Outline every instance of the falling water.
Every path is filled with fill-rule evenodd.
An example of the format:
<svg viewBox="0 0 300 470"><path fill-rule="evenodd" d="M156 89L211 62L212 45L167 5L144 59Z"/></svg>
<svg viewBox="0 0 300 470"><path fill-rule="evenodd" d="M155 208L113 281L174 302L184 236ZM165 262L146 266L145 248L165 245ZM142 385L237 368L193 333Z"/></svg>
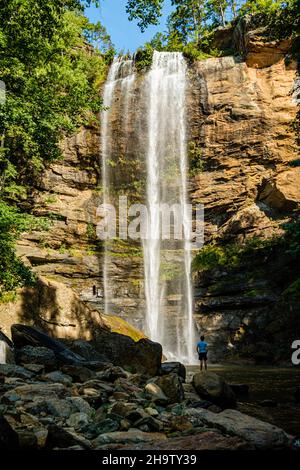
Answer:
<svg viewBox="0 0 300 470"><path fill-rule="evenodd" d="M115 58L110 68L103 92L103 109L101 119L101 141L102 163L102 180L103 202L105 204L110 202L110 180L109 167L108 163L112 160L114 151L113 144L114 138L113 131L110 125L110 119L113 112L113 104L116 97L116 92L120 87L120 94L124 101L124 109L123 113L125 122L122 124L126 133L127 129L131 88L134 82L135 76L133 72L133 61L120 58ZM106 242L104 246L103 273L103 279L104 313L108 314L110 309L111 299L111 294L109 270L110 260ZM119 113L122 111L119 108Z"/></svg>
<svg viewBox="0 0 300 470"><path fill-rule="evenodd" d="M190 223L187 207L187 155L185 103L186 97L186 63L181 53L155 52L151 69L147 77L146 88L148 95L148 140L147 163L147 200L149 215L148 236L144 241L144 260L146 308L146 324L150 337L162 344L167 355L189 363L193 363L195 355L192 291L190 272L191 268L190 239ZM160 232L160 204L180 204L181 218L183 222L183 242L163 242ZM167 279L163 269L167 265L167 272L174 278ZM170 334L171 327L175 328L176 334ZM170 306L175 299L176 305Z"/></svg>
<svg viewBox="0 0 300 470"><path fill-rule="evenodd" d="M118 155L123 155L128 165L132 159L145 166L146 179L145 194L149 214L147 237L143 240L144 286L146 304L143 308L143 328L152 340L161 342L166 356L187 363L193 363L195 346L194 335L192 289L190 273L191 267L189 214L186 205L188 201L187 190L186 112L185 107L187 80L187 66L181 53L154 52L151 70L138 78L134 72L134 61L117 59L112 63L103 93L103 104L106 109L102 114L102 168L103 202L111 202L113 184L115 195L119 189ZM161 204L178 205L183 226L183 240L165 239L161 237L161 221L160 208ZM105 313L115 313L118 293L110 270L113 262L106 244L103 267L104 303ZM114 161L114 171L110 171L110 161ZM133 174L137 181L141 178L140 174ZM135 95L135 105L133 106L133 95ZM125 179L122 171L121 180ZM131 321L130 314L126 320ZM135 82L137 86L134 94Z"/></svg>

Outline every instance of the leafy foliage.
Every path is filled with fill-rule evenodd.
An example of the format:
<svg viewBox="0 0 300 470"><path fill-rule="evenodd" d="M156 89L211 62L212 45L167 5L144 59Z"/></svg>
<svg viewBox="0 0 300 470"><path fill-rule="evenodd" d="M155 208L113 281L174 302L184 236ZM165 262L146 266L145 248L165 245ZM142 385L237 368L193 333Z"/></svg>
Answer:
<svg viewBox="0 0 300 470"><path fill-rule="evenodd" d="M22 213L13 206L24 207L33 184L44 167L50 162L61 157L60 142L64 136L74 132L80 125L92 123L101 108L101 101L99 87L105 76L108 63L111 59L113 48L105 29L100 23L93 26L83 14L84 6L98 2L71 0L7 0L2 2L0 13L0 79L6 84L6 101L0 105L0 290L2 292L32 281L32 277L29 271L15 255L15 241L22 231L32 229L36 223L32 217ZM89 42L97 46L93 50Z"/></svg>
<svg viewBox="0 0 300 470"><path fill-rule="evenodd" d="M297 217L296 219L282 226L285 231L285 235L275 237L270 239L264 240L257 238L249 239L244 245L230 244L223 246L212 243L204 246L195 257L193 261L193 269L210 269L225 266L231 268L235 268L248 263L253 264L254 257L260 260L277 254L278 249L282 253L298 258L300 254L300 217Z"/></svg>
<svg viewBox="0 0 300 470"><path fill-rule="evenodd" d="M26 214L22 214L18 209L9 206L1 200L0 202L0 300L5 293L25 284L32 284L34 281L34 277L32 273L22 262L16 255L15 250L15 244L16 240L21 233L25 231L37 229L46 229L48 226L46 219L37 219L32 216Z"/></svg>
<svg viewBox="0 0 300 470"><path fill-rule="evenodd" d="M204 53L216 56L217 51L211 51L211 40L213 31L220 26L224 27L231 22L248 14L254 14L260 17L261 25L267 26L272 36L276 38L284 38L292 35L299 36L300 14L300 0L289 0L285 2L278 0L251 0L238 2L234 0L171 0L173 9L168 18L166 34L158 33L150 43L156 50L182 51L193 60L201 58L198 54ZM136 19L142 31L146 29L148 25L157 24L162 12L163 0L127 0L127 10L130 20ZM299 48L299 44L296 40L295 48Z"/></svg>

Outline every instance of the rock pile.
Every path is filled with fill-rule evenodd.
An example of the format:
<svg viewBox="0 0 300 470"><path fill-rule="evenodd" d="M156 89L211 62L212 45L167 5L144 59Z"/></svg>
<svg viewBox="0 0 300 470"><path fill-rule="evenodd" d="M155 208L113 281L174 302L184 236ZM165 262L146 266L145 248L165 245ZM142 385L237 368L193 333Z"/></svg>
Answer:
<svg viewBox="0 0 300 470"><path fill-rule="evenodd" d="M213 396L203 393L198 384L222 384L222 390L228 391L229 386L218 380L209 373L197 374L194 378L195 390L192 385L184 383L185 369L181 364L165 364L155 375L133 372L107 361L89 361L67 349L62 343L55 341L55 345L63 355L52 349L52 339L48 336L48 347L32 344L33 329L27 329L22 341L17 342L20 347L14 350L16 364L0 364L0 449L44 449L48 450L65 449L87 450L98 449L246 449L287 448L290 444L290 437L283 430L231 409L223 410L213 403ZM18 336L23 328L13 327L14 337ZM229 401L221 403L225 409Z"/></svg>

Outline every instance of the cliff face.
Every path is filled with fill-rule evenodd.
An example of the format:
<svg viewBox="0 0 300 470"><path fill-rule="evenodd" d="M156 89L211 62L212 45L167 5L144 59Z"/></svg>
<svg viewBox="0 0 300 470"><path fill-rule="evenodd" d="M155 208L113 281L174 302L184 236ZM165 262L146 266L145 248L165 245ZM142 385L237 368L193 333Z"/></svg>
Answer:
<svg viewBox="0 0 300 470"><path fill-rule="evenodd" d="M254 236L267 238L281 232L280 223L289 217L300 201L300 168L293 163L297 158L296 136L292 126L296 116L299 91L296 62L288 57L289 45L287 41L279 43L267 42L260 30L250 31L239 26L234 33L235 48L240 55L199 61L189 67L190 84L187 99L190 163L191 170L189 185L192 203L204 203L206 240L242 242ZM19 253L37 273L60 280L76 290L80 297L99 310L103 310L102 267L102 247L95 237L96 208L102 201L101 175L99 166L100 146L100 128L83 130L76 136L63 142L64 159L46 170L33 196L35 214L51 217L53 224L49 231L24 235L18 246ZM254 289L248 282L247 271L244 279L233 277L221 291L212 289L222 278L229 279L225 268L223 272L195 273L195 316L199 329L207 333L215 358L222 357L235 333L251 318L255 324L265 319L277 298L269 284L267 268L258 282L267 286L261 296L252 296L245 302L245 293ZM141 328L140 307L144 305L142 277L142 261L137 249L114 245L110 264L111 296L114 300L114 314L124 317ZM119 129L119 140L115 148L116 158L112 171L115 180L120 178L126 187L130 188L132 176L141 175L140 181L142 186L144 171L135 151L143 152L143 111L139 123L132 121L130 112L125 129L129 134L129 148L125 149L123 136L124 124L113 115L111 125ZM140 93L141 81L136 80L131 107ZM129 152L130 156L129 172L121 157ZM93 285L98 288L98 296L94 296ZM139 200L141 188L135 188Z"/></svg>

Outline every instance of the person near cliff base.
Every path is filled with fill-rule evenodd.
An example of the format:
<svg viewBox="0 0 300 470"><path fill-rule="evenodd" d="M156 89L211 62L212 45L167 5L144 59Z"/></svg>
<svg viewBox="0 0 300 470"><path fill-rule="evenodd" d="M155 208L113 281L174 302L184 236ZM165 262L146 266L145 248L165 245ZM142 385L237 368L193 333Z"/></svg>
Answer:
<svg viewBox="0 0 300 470"><path fill-rule="evenodd" d="M205 337L203 335L200 337L200 341L197 344L197 350L199 358L200 364L200 369L202 372L203 368L203 362L204 364L205 370L207 370L207 355L208 345L205 341Z"/></svg>

